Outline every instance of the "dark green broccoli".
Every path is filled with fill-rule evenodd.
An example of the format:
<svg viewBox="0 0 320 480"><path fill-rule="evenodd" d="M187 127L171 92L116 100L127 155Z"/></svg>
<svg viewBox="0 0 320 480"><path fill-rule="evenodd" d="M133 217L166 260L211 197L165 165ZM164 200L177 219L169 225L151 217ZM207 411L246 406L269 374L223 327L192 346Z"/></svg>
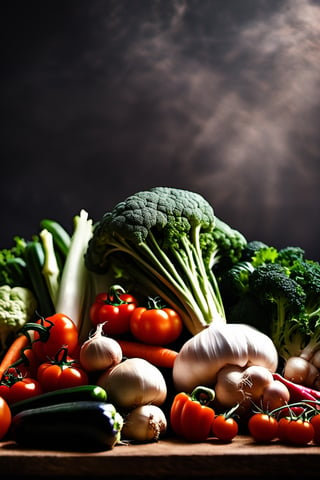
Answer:
<svg viewBox="0 0 320 480"><path fill-rule="evenodd" d="M229 234L233 239L229 242L226 226L216 219L212 206L199 194L185 190L167 187L155 187L148 190L139 192L118 203L111 211L106 213L96 225L85 256L86 265L88 269L97 273L104 273L114 265L116 270L126 272L140 284L142 288L151 290L180 312L187 328L193 335L213 321L225 321L225 313L217 281L212 267L228 255L228 244L232 249L231 256L236 255L237 248L235 237L239 238L240 249L245 240L230 228ZM220 240L216 241L214 234L216 222L220 228L224 227L223 236L219 229Z"/></svg>
<svg viewBox="0 0 320 480"><path fill-rule="evenodd" d="M19 286L29 288L31 287L31 282L24 256L26 245L26 241L22 237L16 236L13 238L14 243L12 247L0 250L0 285Z"/></svg>
<svg viewBox="0 0 320 480"><path fill-rule="evenodd" d="M308 341L299 355L309 361L310 361L316 351L320 349L320 263L316 261L305 259L306 260L297 261L291 266L290 273L290 277L302 287L305 295L304 308L302 315L300 315L300 322L304 327L307 333Z"/></svg>
<svg viewBox="0 0 320 480"><path fill-rule="evenodd" d="M248 292L249 288L249 278L254 270L252 263L248 261L239 261L230 268L223 272L219 279L219 285L222 297L225 305L232 305L235 303Z"/></svg>
<svg viewBox="0 0 320 480"><path fill-rule="evenodd" d="M254 255L261 249L268 248L268 245L263 242L259 240L250 240L252 241L248 241L242 252L240 261L249 261L251 262Z"/></svg>
<svg viewBox="0 0 320 480"><path fill-rule="evenodd" d="M255 296L260 303L267 308L273 306L269 321L269 327L270 336L274 343L280 356L285 360L292 356L299 354L305 343L305 325L300 323L299 319L303 313L306 295L301 285L293 279L289 277L286 268L276 263L270 263L256 268L250 277L249 282L249 287L251 294Z"/></svg>
<svg viewBox="0 0 320 480"><path fill-rule="evenodd" d="M287 247L280 249L276 258L276 262L281 264L281 265L290 269L295 265L298 265L305 260L305 250L298 246L287 246Z"/></svg>

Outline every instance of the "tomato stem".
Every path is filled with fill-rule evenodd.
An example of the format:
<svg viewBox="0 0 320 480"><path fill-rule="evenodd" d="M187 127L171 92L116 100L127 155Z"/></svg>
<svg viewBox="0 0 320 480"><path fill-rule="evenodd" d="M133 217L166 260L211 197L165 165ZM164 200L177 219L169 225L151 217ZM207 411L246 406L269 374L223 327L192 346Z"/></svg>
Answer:
<svg viewBox="0 0 320 480"><path fill-rule="evenodd" d="M117 306L124 304L130 303L120 298L120 295L126 293L125 289L122 286L118 285L112 285L109 289L108 297L105 301L104 303L108 305Z"/></svg>
<svg viewBox="0 0 320 480"><path fill-rule="evenodd" d="M211 403L215 398L215 392L214 390L207 387L201 386L197 386L192 392L190 396L193 401L197 401L202 405L207 405Z"/></svg>
<svg viewBox="0 0 320 480"><path fill-rule="evenodd" d="M160 296L155 296L157 297L148 297L148 309L162 309L166 306L162 303L162 300Z"/></svg>

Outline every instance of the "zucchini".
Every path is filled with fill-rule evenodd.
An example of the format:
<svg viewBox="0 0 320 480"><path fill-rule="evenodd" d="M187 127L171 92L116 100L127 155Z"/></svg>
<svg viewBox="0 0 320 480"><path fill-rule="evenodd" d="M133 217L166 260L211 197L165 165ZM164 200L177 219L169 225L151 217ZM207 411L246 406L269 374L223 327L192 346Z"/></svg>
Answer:
<svg viewBox="0 0 320 480"><path fill-rule="evenodd" d="M40 223L41 229L45 229L49 231L53 237L53 243L57 250L61 253L65 259L67 255L71 244L71 237L61 224L56 221L48 219L42 219Z"/></svg>
<svg viewBox="0 0 320 480"><path fill-rule="evenodd" d="M59 403L74 401L95 401L106 402L107 398L107 393L105 389L97 385L84 385L61 389L48 392L11 404L10 408L12 416L25 410L53 405Z"/></svg>
<svg viewBox="0 0 320 480"><path fill-rule="evenodd" d="M120 440L123 423L123 418L117 411L113 404L104 402L92 401L80 401L63 403L22 411L13 417L8 435L9 439L14 441L20 446L30 448L77 451L99 451L112 449Z"/></svg>
<svg viewBox="0 0 320 480"><path fill-rule="evenodd" d="M51 297L42 272L45 259L43 248L40 242L36 240L29 241L25 248L25 260L31 281L33 291L37 299L39 314L45 318L51 316L56 312Z"/></svg>

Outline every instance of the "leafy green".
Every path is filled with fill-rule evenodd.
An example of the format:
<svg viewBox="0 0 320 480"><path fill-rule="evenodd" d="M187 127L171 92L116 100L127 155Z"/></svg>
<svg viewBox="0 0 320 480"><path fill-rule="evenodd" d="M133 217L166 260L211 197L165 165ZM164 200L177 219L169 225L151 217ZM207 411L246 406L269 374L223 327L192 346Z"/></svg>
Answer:
<svg viewBox="0 0 320 480"><path fill-rule="evenodd" d="M25 260L24 259L24 254L26 245L26 241L20 236L15 236L13 239L14 244L9 248L0 249L0 285L19 286L30 288L30 279Z"/></svg>

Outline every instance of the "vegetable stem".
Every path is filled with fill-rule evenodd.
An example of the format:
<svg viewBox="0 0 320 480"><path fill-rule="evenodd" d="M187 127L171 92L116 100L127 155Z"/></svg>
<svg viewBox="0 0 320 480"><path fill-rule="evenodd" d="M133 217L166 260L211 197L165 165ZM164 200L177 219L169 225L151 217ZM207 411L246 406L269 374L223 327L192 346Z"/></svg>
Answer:
<svg viewBox="0 0 320 480"><path fill-rule="evenodd" d="M45 258L42 270L42 273L45 279L53 304L56 305L59 288L60 274L60 270L57 261L54 248L53 239L53 235L46 229L42 229L39 235L42 243Z"/></svg>
<svg viewBox="0 0 320 480"><path fill-rule="evenodd" d="M88 218L88 213L82 209L79 216L75 216L75 225L70 247L65 263L60 282L60 286L56 306L56 311L64 314L70 317L80 330L83 319L82 311L86 295L86 291L88 283L88 273L84 263L84 255L90 238L92 234L92 220Z"/></svg>

